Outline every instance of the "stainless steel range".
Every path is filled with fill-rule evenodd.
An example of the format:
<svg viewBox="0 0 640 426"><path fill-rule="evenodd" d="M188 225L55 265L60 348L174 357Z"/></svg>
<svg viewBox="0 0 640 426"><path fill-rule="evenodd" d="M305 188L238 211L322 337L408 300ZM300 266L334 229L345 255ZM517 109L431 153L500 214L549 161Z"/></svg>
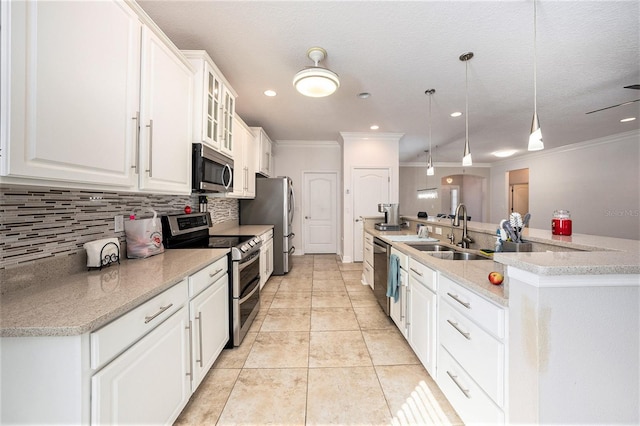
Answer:
<svg viewBox="0 0 640 426"><path fill-rule="evenodd" d="M170 215L161 217L163 231L163 242L166 249L195 248L230 248L229 265L231 289L230 294L230 339L228 347L239 345L246 334L259 310L260 304L260 298L259 287L260 279L259 256L262 243L260 238L254 235L250 236L244 235L237 236L231 235L209 235L209 228L211 224L209 213L194 213L190 214Z"/></svg>

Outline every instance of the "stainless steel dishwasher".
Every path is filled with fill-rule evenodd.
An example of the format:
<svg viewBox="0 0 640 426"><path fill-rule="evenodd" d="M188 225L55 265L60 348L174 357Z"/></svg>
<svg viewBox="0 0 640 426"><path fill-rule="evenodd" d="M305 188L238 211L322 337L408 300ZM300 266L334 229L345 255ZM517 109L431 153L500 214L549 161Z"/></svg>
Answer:
<svg viewBox="0 0 640 426"><path fill-rule="evenodd" d="M386 295L387 289L388 269L391 245L376 237L375 236L373 241L374 257L374 285L373 290L378 302L386 314L386 315L390 315L390 300Z"/></svg>

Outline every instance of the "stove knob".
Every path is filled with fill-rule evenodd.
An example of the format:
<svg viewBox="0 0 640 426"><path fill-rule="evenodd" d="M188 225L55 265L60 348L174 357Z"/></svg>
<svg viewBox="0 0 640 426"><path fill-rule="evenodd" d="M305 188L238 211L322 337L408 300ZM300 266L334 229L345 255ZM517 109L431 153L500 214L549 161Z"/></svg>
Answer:
<svg viewBox="0 0 640 426"><path fill-rule="evenodd" d="M241 249L242 252L246 252L248 251L250 247L246 244L245 244L243 245L242 245L240 249Z"/></svg>
<svg viewBox="0 0 640 426"><path fill-rule="evenodd" d="M255 245L255 241L253 240L251 240L247 243L252 247Z"/></svg>

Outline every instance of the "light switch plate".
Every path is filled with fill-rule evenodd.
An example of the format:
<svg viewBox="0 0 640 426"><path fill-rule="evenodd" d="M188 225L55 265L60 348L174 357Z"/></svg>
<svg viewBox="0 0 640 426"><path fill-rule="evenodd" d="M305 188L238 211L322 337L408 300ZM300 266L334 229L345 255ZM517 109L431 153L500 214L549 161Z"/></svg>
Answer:
<svg viewBox="0 0 640 426"><path fill-rule="evenodd" d="M435 233L439 235L442 235L442 228L436 227L435 229Z"/></svg>
<svg viewBox="0 0 640 426"><path fill-rule="evenodd" d="M124 230L124 226L123 215L116 215L114 218L114 231L117 232L121 232Z"/></svg>

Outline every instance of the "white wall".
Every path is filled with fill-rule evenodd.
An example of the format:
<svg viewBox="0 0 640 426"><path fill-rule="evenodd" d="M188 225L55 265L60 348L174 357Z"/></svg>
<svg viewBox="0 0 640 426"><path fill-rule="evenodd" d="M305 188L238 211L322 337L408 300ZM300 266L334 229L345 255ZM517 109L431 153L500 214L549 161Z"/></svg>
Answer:
<svg viewBox="0 0 640 426"><path fill-rule="evenodd" d="M571 212L574 233L607 236L640 240L640 132L634 131L605 138L533 153L514 159L494 163L491 169L490 189L491 199L491 222L497 223L507 215L507 171L529 167L529 202L532 228L549 229L554 209L565 209Z"/></svg>
<svg viewBox="0 0 640 426"><path fill-rule="evenodd" d="M296 235L292 242L296 249L296 255L304 254L302 209L303 191L303 173L312 171L317 172L336 172L338 176L338 182L337 193L340 193L341 172L342 164L340 145L335 141L275 141L273 151L275 176L288 176L292 178L296 204L294 214L293 231ZM339 223L342 209L341 199L339 195L336 205L337 210L336 216ZM339 250L342 231L340 225L336 231L336 241Z"/></svg>

